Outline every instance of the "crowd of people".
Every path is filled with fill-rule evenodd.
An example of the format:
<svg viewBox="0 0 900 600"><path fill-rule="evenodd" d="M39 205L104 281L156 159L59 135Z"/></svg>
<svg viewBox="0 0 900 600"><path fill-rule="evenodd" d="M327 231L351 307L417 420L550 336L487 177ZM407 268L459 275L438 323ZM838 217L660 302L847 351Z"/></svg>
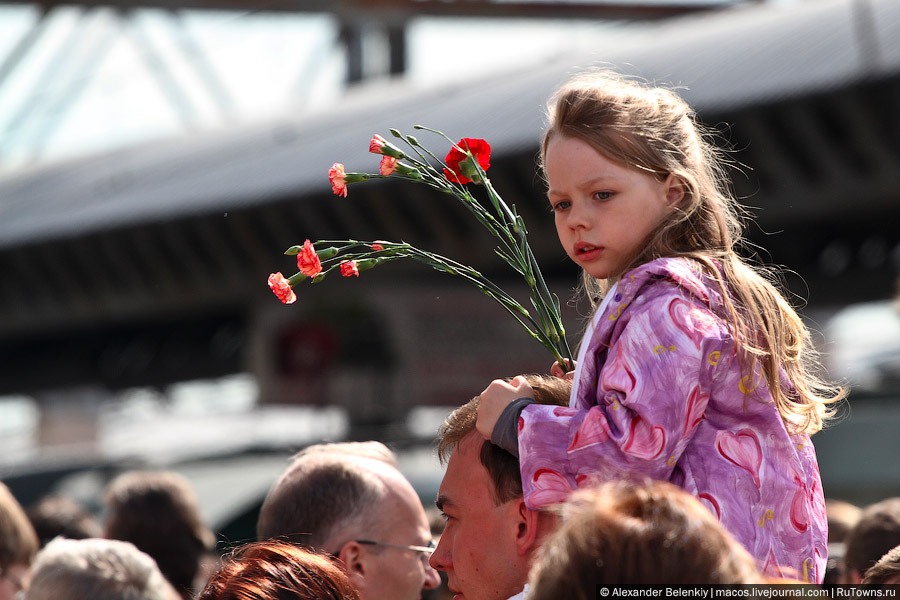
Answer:
<svg viewBox="0 0 900 600"><path fill-rule="evenodd" d="M600 586L805 583L802 573L774 578L766 575L752 555L697 498L667 481L617 479L583 487L550 509L529 509L524 500L519 460L477 434L478 396L448 415L438 434L438 453L447 466L435 503L445 519L433 530L425 509L409 481L399 472L394 452L378 441L313 444L295 455L271 488L260 511L256 540L217 554L213 534L203 522L188 480L168 471L128 471L110 482L105 498L105 517L102 524L71 499L51 496L25 511L4 485L0 484L0 600L310 600L523 599L535 600L594 599ZM824 584L900 584L900 496L862 507L829 499L830 559ZM540 404L560 406L566 400L569 382L548 376L528 376Z"/></svg>
<svg viewBox="0 0 900 600"><path fill-rule="evenodd" d="M169 472L128 472L111 482L105 496L105 518L100 530L58 499L56 511L67 511L66 531L52 532L52 502L34 509L35 526L6 493L0 535L0 600L24 593L24 599L137 599L262 600L314 598L407 599L446 594L470 600L596 598L599 585L886 583L899 580L900 497L861 508L826 502L811 436L824 426L847 391L825 380L804 322L764 272L740 256L742 213L726 182L723 155L698 123L690 106L673 91L604 71L574 76L551 97L540 159L560 242L570 258L583 269L583 288L595 307L574 362L553 365L550 374L497 379L447 417L437 434L437 455L446 468L435 503L444 521L437 532L414 488L398 469L395 454L379 441L315 444L299 452L272 487L261 508L256 541L216 557L213 534L203 522L189 482Z"/></svg>

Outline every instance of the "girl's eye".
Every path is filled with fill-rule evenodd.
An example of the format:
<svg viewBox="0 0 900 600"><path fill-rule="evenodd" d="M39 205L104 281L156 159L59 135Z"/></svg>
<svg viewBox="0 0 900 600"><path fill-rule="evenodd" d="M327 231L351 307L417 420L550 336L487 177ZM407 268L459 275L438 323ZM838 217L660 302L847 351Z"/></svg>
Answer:
<svg viewBox="0 0 900 600"><path fill-rule="evenodd" d="M568 201L560 201L551 205L551 212L557 212L566 210L570 207L571 203Z"/></svg>
<svg viewBox="0 0 900 600"><path fill-rule="evenodd" d="M601 200L602 201L610 199L612 196L612 192L604 191L599 191L594 193L593 197L597 200Z"/></svg>

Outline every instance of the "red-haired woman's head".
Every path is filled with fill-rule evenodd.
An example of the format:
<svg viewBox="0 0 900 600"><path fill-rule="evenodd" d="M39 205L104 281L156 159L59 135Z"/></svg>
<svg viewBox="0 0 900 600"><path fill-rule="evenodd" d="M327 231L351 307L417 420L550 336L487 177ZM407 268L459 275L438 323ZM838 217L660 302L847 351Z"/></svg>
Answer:
<svg viewBox="0 0 900 600"><path fill-rule="evenodd" d="M283 541L269 540L250 543L234 551L211 578L196 600L359 600L359 596L343 569L330 557Z"/></svg>

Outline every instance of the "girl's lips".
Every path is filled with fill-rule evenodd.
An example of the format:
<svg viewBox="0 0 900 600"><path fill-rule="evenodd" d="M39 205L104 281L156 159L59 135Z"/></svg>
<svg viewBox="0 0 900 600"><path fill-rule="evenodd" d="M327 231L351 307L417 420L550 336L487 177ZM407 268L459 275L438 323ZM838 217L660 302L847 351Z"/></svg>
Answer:
<svg viewBox="0 0 900 600"><path fill-rule="evenodd" d="M599 257L603 252L604 248L601 246L597 246L586 243L578 242L574 248L576 258L582 261L590 261Z"/></svg>

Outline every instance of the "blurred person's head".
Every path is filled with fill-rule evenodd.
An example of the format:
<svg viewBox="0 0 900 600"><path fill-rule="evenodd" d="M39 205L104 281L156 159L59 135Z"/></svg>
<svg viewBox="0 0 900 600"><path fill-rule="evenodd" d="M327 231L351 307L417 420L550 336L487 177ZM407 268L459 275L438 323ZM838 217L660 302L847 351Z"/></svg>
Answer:
<svg viewBox="0 0 900 600"><path fill-rule="evenodd" d="M39 548L39 540L22 507L4 483L0 483L0 600L12 600L27 584L30 566Z"/></svg>
<svg viewBox="0 0 900 600"><path fill-rule="evenodd" d="M64 537L70 539L83 539L102 536L102 530L98 521L80 504L71 498L64 496L56 496L52 495L43 497L37 502L26 509L26 513L39 538L42 547L56 537Z"/></svg>
<svg viewBox="0 0 900 600"><path fill-rule="evenodd" d="M828 544L845 542L848 534L860 519L862 512L862 508L847 501L833 498L826 498L826 510L828 525Z"/></svg>
<svg viewBox="0 0 900 600"><path fill-rule="evenodd" d="M763 583L754 558L695 497L675 485L661 481L636 482L614 481L575 491L559 509L562 521L558 529L545 542L531 576L530 600L584 599L595 600L598 585L624 586L643 584L666 585Z"/></svg>
<svg viewBox="0 0 900 600"><path fill-rule="evenodd" d="M900 585L900 545L898 545L884 555L871 567L866 571L862 579L862 583L868 585Z"/></svg>
<svg viewBox="0 0 900 600"><path fill-rule="evenodd" d="M845 583L859 583L867 571L871 567L889 551L900 544L900 497L893 497L869 505L864 508L857 522L847 535L844 555Z"/></svg>
<svg viewBox="0 0 900 600"><path fill-rule="evenodd" d="M436 504L447 520L431 562L435 568L447 574L449 590L469 600L504 600L522 591L527 581L528 573L540 545L556 524L556 516L546 511L529 509L524 502L519 462L515 456L482 438L475 428L479 400L477 396L448 416L439 430L438 455L447 468L439 489ZM534 390L535 400L541 404L567 405L572 381L527 374L526 379Z"/></svg>
<svg viewBox="0 0 900 600"><path fill-rule="evenodd" d="M24 600L175 600L180 596L162 574L154 560L130 543L114 540L95 538L76 540L57 538L48 543L38 554L34 563L32 578Z"/></svg>
<svg viewBox="0 0 900 600"><path fill-rule="evenodd" d="M194 492L188 480L178 473L167 471L129 471L115 478L107 487L104 498L107 514L104 527L104 537L130 542L153 558L166 578L185 599L191 597L204 555L215 546L215 537L203 521Z"/></svg>
<svg viewBox="0 0 900 600"><path fill-rule="evenodd" d="M429 523L419 497L412 486L396 467L396 458L388 448L379 442L352 442L348 443L314 445L298 453L268 493L261 509L257 529L258 540L280 539L332 554L341 561L362 600L413 600L419 598L423 589L434 589L439 583L439 576L427 563L432 538Z"/></svg>
<svg viewBox="0 0 900 600"><path fill-rule="evenodd" d="M198 595L196 600L359 600L359 595L343 568L331 557L290 543L276 540L267 540L248 544L239 548L226 558L218 571L212 575L205 589Z"/></svg>
<svg viewBox="0 0 900 600"><path fill-rule="evenodd" d="M823 584L834 584L846 582L848 578L844 562L844 556L846 549L846 537L859 520L862 512L860 507L847 501L831 498L826 498L826 510L828 525L828 556L823 580Z"/></svg>

